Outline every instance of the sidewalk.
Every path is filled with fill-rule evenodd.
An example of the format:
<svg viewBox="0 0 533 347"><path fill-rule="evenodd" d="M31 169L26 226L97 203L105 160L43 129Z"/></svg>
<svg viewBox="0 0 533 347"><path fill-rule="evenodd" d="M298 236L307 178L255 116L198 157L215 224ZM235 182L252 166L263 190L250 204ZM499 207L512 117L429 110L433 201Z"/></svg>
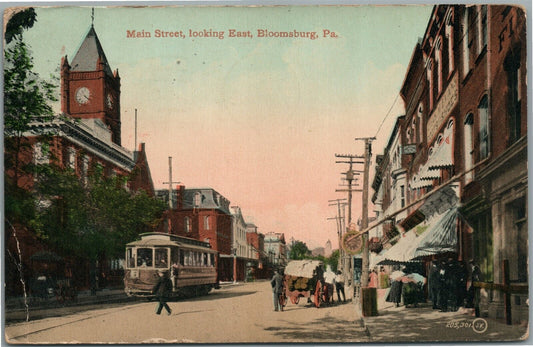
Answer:
<svg viewBox="0 0 533 347"><path fill-rule="evenodd" d="M28 312L31 320L50 316L59 315L67 311L71 311L75 308L96 304L113 303L125 302L139 300L134 297L128 297L125 293L123 289L117 288L111 289L104 289L96 291L96 295L91 295L91 291L78 291L76 300L67 300L60 303L55 296L47 298L37 298L28 296L25 301L23 296L13 297L4 297L4 309L5 321L15 321L26 320Z"/></svg>
<svg viewBox="0 0 533 347"><path fill-rule="evenodd" d="M414 342L490 342L519 341L528 338L528 328L517 325L507 325L502 321L486 318L477 318L464 310L455 312L441 312L432 309L431 303L419 304L419 307L414 308L402 306L397 307L392 303L384 301L388 290L378 290L378 316L362 318L372 342L393 342L397 343Z"/></svg>

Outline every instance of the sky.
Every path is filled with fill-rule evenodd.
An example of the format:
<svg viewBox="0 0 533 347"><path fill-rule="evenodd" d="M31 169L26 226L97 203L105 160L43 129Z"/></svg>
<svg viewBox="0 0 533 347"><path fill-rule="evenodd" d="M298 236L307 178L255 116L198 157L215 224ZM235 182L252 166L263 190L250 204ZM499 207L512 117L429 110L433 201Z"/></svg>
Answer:
<svg viewBox="0 0 533 347"><path fill-rule="evenodd" d="M253 222L261 233L284 233L288 242L293 238L304 242L311 248L322 246L329 240L337 247L336 211L330 200L346 198L348 193L335 192L345 183L341 180L349 165L336 163L335 154L363 154L363 144L356 137L375 137L373 155L381 153L390 135L395 119L405 111L399 94L414 47L426 29L432 6L401 6L384 6L164 7L94 7L94 26L112 70L118 69L121 79L122 146L133 151L135 144L135 109L137 109L137 143L144 142L155 189L168 188L168 157L172 157L173 181L179 181L187 187L211 187L228 199L232 206L239 206L247 222ZM67 55L71 61L91 25L91 7L58 7L54 8L37 8L37 23L25 33L25 39L31 47L36 71L44 78L57 73L61 57ZM259 30L275 33L314 32L318 37L259 37ZM353 193L352 221L361 215L361 193ZM182 37L156 37L156 30L183 33ZM248 34L253 37L229 37L231 29ZM143 38L127 37L133 31L152 34ZM208 37L213 32L224 32L224 38Z"/></svg>

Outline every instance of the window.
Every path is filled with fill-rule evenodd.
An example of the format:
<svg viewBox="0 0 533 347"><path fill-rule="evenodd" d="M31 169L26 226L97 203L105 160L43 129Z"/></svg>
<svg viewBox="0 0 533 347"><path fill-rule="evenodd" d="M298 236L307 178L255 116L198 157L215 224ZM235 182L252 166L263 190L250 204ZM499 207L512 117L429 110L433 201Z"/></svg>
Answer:
<svg viewBox="0 0 533 347"><path fill-rule="evenodd" d="M67 161L66 166L71 169L75 170L76 158L76 152L74 148L73 147L69 147L67 150Z"/></svg>
<svg viewBox="0 0 533 347"><path fill-rule="evenodd" d="M435 72L434 77L436 81L434 82L434 86L435 90L434 95L439 96L442 91L443 86L442 71L442 41L440 37L437 40L435 47L435 66L434 68Z"/></svg>
<svg viewBox="0 0 533 347"><path fill-rule="evenodd" d="M49 147L48 143L40 142L38 142L34 144L34 163L37 165L49 164Z"/></svg>
<svg viewBox="0 0 533 347"><path fill-rule="evenodd" d="M462 44L463 62L463 78L466 78L470 70L470 56L469 43L470 39L469 27L470 21L469 17L471 16L470 12L470 8L466 8L464 14L462 28L463 26L463 40Z"/></svg>
<svg viewBox="0 0 533 347"><path fill-rule="evenodd" d="M450 75L454 69L455 68L454 63L454 56L453 52L454 42L453 19L453 10L451 7L450 10L447 15L446 22L446 30L445 28L447 38L448 46L448 75Z"/></svg>
<svg viewBox="0 0 533 347"><path fill-rule="evenodd" d="M433 69L433 63L431 58L428 58L427 63L427 71L426 69L427 75L427 79L429 84L428 88L429 92L429 109L431 110L433 109L434 101L434 90Z"/></svg>
<svg viewBox="0 0 533 347"><path fill-rule="evenodd" d="M81 171L81 177L84 185L85 185L89 182L87 182L88 178L89 160L89 158L88 156L84 156L82 160Z"/></svg>
<svg viewBox="0 0 533 347"><path fill-rule="evenodd" d="M509 137L509 145L510 145L517 141L521 136L521 82L520 49L511 51L511 52L504 62L504 66L507 73L508 98L508 115Z"/></svg>
<svg viewBox="0 0 533 347"><path fill-rule="evenodd" d="M464 167L465 171L471 170L473 165L473 152L472 148L473 130L473 114L469 113L465 118L464 129L464 142L463 146L464 150ZM473 172L469 172L465 174L465 184L471 183L473 176Z"/></svg>
<svg viewBox="0 0 533 347"><path fill-rule="evenodd" d="M156 248L155 251L155 267L158 268L168 268L168 249L166 248Z"/></svg>
<svg viewBox="0 0 533 347"><path fill-rule="evenodd" d="M403 185L400 186L401 202L401 208L405 207L405 186Z"/></svg>
<svg viewBox="0 0 533 347"><path fill-rule="evenodd" d="M477 5L479 6L478 10L478 14L480 17L478 20L478 54L480 54L485 46L487 45L487 5Z"/></svg>
<svg viewBox="0 0 533 347"><path fill-rule="evenodd" d="M126 256L127 262L127 267L130 268L134 268L135 266L135 259L133 253L133 249L131 248L127 248Z"/></svg>
<svg viewBox="0 0 533 347"><path fill-rule="evenodd" d="M489 153L489 141L490 133L489 122L488 101L488 97L485 95L480 102L478 109L480 122L479 131L479 150L480 160L487 158Z"/></svg>
<svg viewBox="0 0 533 347"><path fill-rule="evenodd" d="M196 192L194 199L194 207L199 207L201 205L202 199L202 194L200 192Z"/></svg>
<svg viewBox="0 0 533 347"><path fill-rule="evenodd" d="M418 108L418 137L417 141L418 143L422 143L423 142L422 138L423 138L422 128L423 116L423 105L421 102Z"/></svg>
<svg viewBox="0 0 533 347"><path fill-rule="evenodd" d="M190 217L185 217L184 222L184 229L185 233L190 233L191 231L191 221Z"/></svg>
<svg viewBox="0 0 533 347"><path fill-rule="evenodd" d="M137 251L137 266L140 267L151 267L153 262L152 263L153 259L152 249L150 248L138 248Z"/></svg>
<svg viewBox="0 0 533 347"><path fill-rule="evenodd" d="M206 230L210 230L210 216L205 216L204 219L204 229Z"/></svg>

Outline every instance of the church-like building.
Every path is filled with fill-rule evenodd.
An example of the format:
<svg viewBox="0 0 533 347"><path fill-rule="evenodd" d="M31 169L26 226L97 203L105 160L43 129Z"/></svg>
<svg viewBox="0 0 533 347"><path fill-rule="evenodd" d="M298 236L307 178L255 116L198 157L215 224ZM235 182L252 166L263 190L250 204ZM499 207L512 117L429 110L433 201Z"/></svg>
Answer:
<svg viewBox="0 0 533 347"><path fill-rule="evenodd" d="M156 195L143 142L133 151L121 145L120 78L117 69L113 72L92 24L70 63L67 56L62 57L61 62L60 89L61 113L51 120L36 119L30 123L27 130L23 135L26 150L19 152L19 161L24 164L54 164L61 168L71 168L80 179L86 181L93 170L99 169L106 177L117 176L127 178L125 189L136 191L143 189L151 196ZM49 251L27 228L19 227L17 240L23 244L22 263L27 268L31 268L32 256L44 250ZM37 178L30 173L17 173L17 186L31 191ZM17 282L18 273L14 269L12 274L6 271L6 283ZM6 247L15 249L17 241L8 233L6 237ZM8 179L15 176L14 167L5 167ZM107 271L110 265L100 264L108 268L98 270Z"/></svg>

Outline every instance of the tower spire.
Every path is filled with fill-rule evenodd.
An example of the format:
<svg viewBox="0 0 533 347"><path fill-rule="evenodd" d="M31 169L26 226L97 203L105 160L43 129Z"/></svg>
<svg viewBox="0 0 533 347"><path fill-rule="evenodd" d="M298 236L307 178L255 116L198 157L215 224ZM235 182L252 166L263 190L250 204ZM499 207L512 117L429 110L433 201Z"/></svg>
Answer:
<svg viewBox="0 0 533 347"><path fill-rule="evenodd" d="M91 22L91 27L94 27L94 7L92 7Z"/></svg>

